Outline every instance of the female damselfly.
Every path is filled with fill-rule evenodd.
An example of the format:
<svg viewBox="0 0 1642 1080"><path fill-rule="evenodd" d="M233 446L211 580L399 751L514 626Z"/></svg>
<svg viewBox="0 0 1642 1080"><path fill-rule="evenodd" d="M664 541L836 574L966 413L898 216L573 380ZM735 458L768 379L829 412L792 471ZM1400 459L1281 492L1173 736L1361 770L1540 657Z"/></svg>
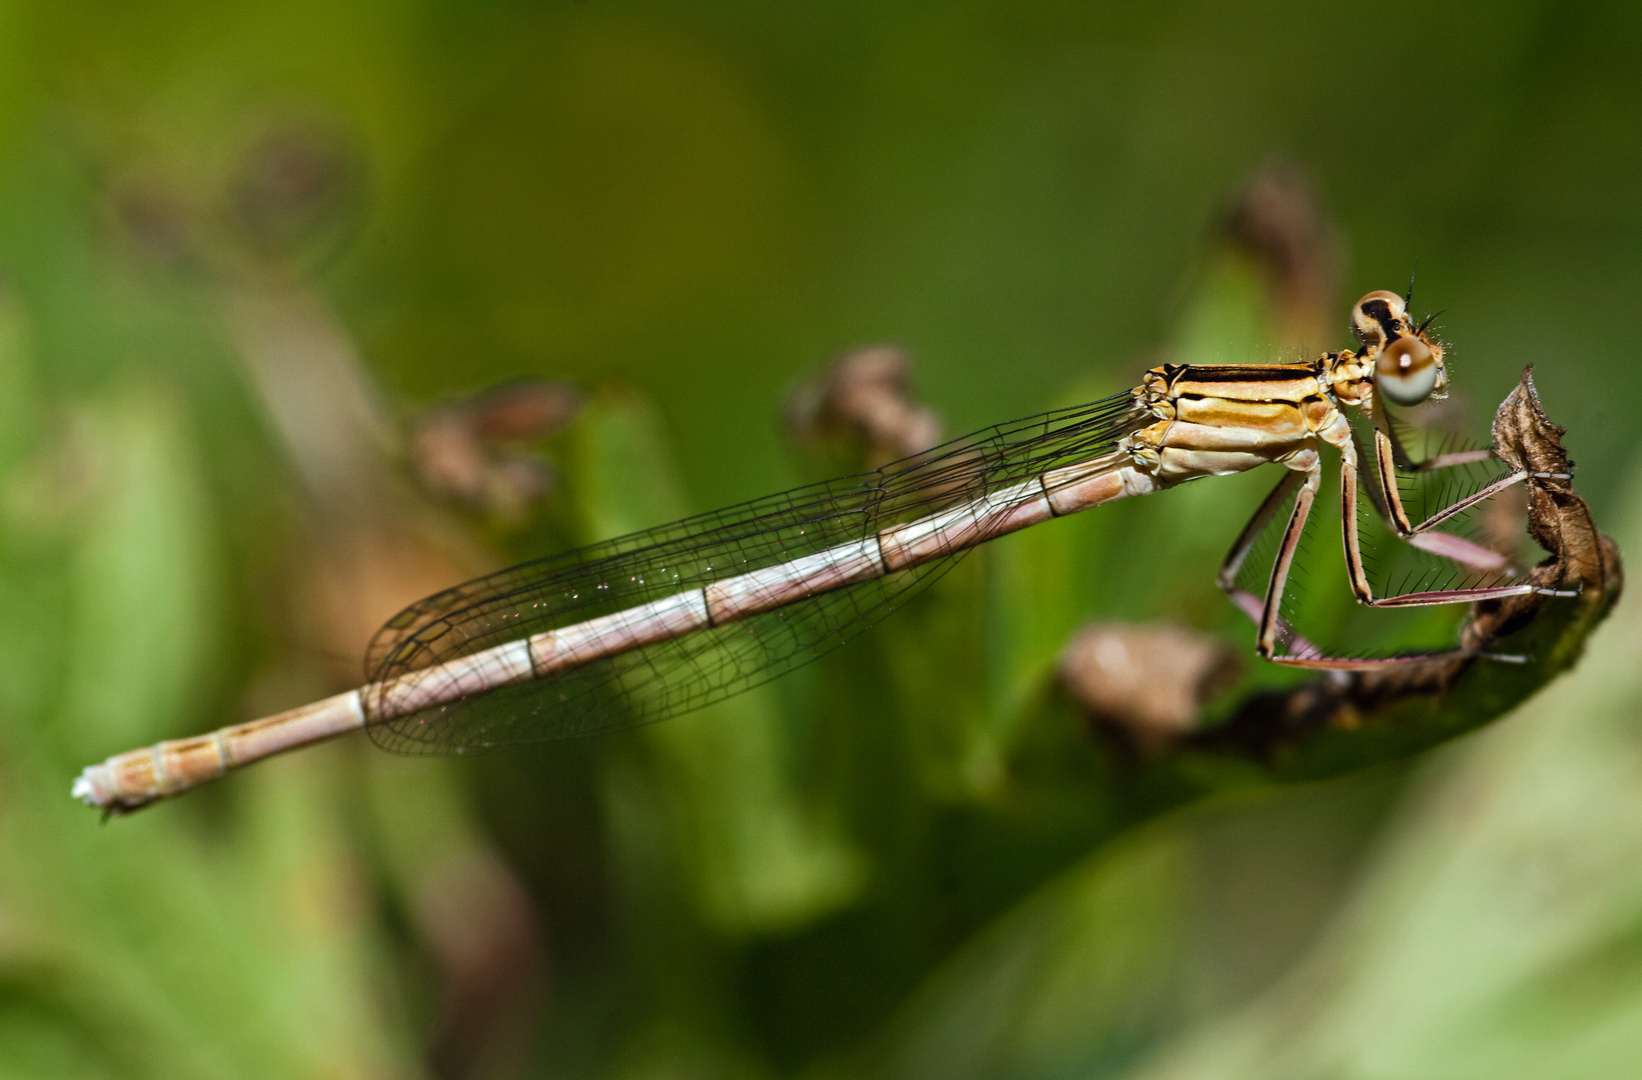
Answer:
<svg viewBox="0 0 1642 1080"><path fill-rule="evenodd" d="M121 812L176 794L258 759L363 727L384 748L413 753L459 753L611 730L675 716L771 679L819 656L868 627L976 545L1039 522L1194 480L1278 464L1284 476L1242 532L1220 570L1220 584L1258 625L1256 651L1273 662L1306 668L1360 670L1427 659L1328 657L1288 629L1279 610L1304 525L1320 488L1325 444L1340 454L1344 547L1350 586L1361 603L1381 607L1460 603L1546 590L1517 581L1508 558L1436 526L1531 474L1509 471L1422 520L1412 520L1398 492L1397 475L1487 461L1492 451L1475 450L1412 461L1402 446L1386 405L1411 406L1446 394L1443 348L1407 315L1407 298L1381 291L1362 297L1351 313L1359 348L1300 362L1263 365L1160 365L1130 392L977 432L862 476L817 484L522 565L443 591L400 612L377 634L367 654L368 685L286 713L119 755L84 770L72 788L77 799ZM1360 489L1402 540L1482 576L1462 587L1375 596L1359 545L1357 505ZM1289 507L1263 597L1236 584L1254 542ZM1360 445L1345 410L1361 414L1371 426L1373 483L1359 485Z"/></svg>

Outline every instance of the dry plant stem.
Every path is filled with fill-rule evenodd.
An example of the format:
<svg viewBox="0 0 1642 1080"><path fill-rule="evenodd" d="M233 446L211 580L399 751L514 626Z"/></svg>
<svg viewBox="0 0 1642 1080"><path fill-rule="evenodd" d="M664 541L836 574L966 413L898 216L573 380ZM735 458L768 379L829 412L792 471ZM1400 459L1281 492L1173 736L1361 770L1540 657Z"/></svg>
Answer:
<svg viewBox="0 0 1642 1080"><path fill-rule="evenodd" d="M475 395L433 408L413 423L410 435L410 461L422 486L433 494L474 511L485 511L506 522L523 521L532 505L546 496L554 485L554 474L547 461L528 448L570 423L581 406L580 396L568 385L537 380L515 380Z"/></svg>

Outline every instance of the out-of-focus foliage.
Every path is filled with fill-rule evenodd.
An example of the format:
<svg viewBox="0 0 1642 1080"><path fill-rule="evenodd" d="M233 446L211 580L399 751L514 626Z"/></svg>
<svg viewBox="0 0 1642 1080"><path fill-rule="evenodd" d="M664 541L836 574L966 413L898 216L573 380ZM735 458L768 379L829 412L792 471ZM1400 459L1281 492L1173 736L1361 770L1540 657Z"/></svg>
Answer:
<svg viewBox="0 0 1642 1080"><path fill-rule="evenodd" d="M972 555L888 623L820 663L728 703L653 729L459 763L389 759L359 741L305 751L104 828L66 795L74 772L109 753L284 708L349 684L372 623L462 575L799 483L826 467L779 424L788 390L846 348L889 341L913 354L920 395L952 433L1126 388L1162 348L1182 361L1266 360L1343 345L1346 304L1419 273L1415 307L1434 308L1476 433L1529 361L1599 521L1633 551L1642 540L1631 309L1642 288L1640 16L1627 4L947 6L293 0L261 5L0 2L0 1076L1584 1076L1621 1076L1639 1051L1637 607L1626 600L1575 674L1494 727L1431 756L1300 788L1250 788L1183 806L1088 731L1051 686L1056 654L1087 619L1177 620L1248 647L1253 633L1213 586L1213 568L1271 478L1229 477L1033 529ZM529 515L455 509L416 489L405 433L428 408L518 375L579 385L582 412L543 444L547 496ZM1211 240L1235 191L1277 155L1309 176L1338 229L1340 267L1301 319L1248 251ZM1372 629L1326 572L1302 597L1308 617ZM1254 665L1244 687L1293 680Z"/></svg>

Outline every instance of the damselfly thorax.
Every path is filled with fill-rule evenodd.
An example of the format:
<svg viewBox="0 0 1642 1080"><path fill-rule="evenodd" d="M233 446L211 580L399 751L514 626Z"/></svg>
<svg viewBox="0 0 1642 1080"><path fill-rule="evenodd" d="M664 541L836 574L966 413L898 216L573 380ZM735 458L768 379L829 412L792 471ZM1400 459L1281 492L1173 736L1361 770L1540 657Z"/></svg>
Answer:
<svg viewBox="0 0 1642 1080"><path fill-rule="evenodd" d="M1537 591L1512 579L1507 558L1436 526L1528 474L1509 472L1416 523L1400 498L1396 476L1488 460L1488 449L1411 461L1399 442L1387 405L1415 405L1447 391L1442 348L1408 318L1405 297L1375 291L1352 309L1358 348L1285 365L1157 366L1131 392L982 431L866 475L818 484L516 567L436 594L389 619L368 650L366 686L291 712L113 757L84 771L73 794L98 807L124 811L182 791L253 760L362 727L384 747L400 751L458 753L621 728L667 718L733 694L813 660L871 625L977 545L1030 525L1202 478L1277 465L1283 476L1238 538L1221 568L1219 583L1256 624L1259 655L1298 667L1360 669L1419 662L1430 656L1328 657L1285 626L1279 611L1299 539L1320 487L1325 448L1339 452L1344 551L1352 590L1361 603L1379 607L1459 603ZM1360 455L1372 455L1375 481L1361 488L1395 534L1415 547L1493 577L1483 586L1374 595L1356 534ZM1287 507L1289 513L1262 596L1236 583L1254 543ZM1362 451L1347 414L1354 411L1368 420L1373 449Z"/></svg>

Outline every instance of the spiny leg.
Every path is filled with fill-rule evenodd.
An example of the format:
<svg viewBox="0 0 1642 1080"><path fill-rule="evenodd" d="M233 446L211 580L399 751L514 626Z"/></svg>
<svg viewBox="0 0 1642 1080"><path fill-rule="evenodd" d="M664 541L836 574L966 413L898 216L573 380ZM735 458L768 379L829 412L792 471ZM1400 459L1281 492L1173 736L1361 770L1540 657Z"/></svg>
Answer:
<svg viewBox="0 0 1642 1080"><path fill-rule="evenodd" d="M1278 614L1292 564L1321 476L1320 464L1315 466L1304 476L1305 484L1299 492L1275 562L1261 614L1257 653L1263 658L1280 665L1314 670L1363 671L1425 662L1443 656L1453 655L1460 650L1384 658L1329 658L1309 642L1294 654L1276 655L1278 634L1285 628ZM1349 469L1350 477L1342 477L1350 494L1342 498L1347 509L1345 521L1347 558L1354 588L1368 588L1356 551L1355 482L1355 455L1344 456L1343 472Z"/></svg>
<svg viewBox="0 0 1642 1080"><path fill-rule="evenodd" d="M1301 475L1302 481L1295 495L1295 504L1290 514L1272 570L1260 615L1256 649L1259 656L1268 659L1276 659L1277 640L1282 627L1280 608L1290 570L1309 514L1320 486L1321 470L1313 452L1310 468Z"/></svg>
<svg viewBox="0 0 1642 1080"><path fill-rule="evenodd" d="M1320 483L1320 462L1305 471L1290 469L1259 506L1230 549L1219 570L1218 583L1239 609L1258 625L1257 653L1277 664L1312 669L1349 671L1393 667L1454 655L1460 650L1381 658L1330 658L1281 619L1280 609L1295 554ZM1364 572L1357 533L1357 497L1359 489L1355 449L1346 430L1329 433L1329 441L1340 448L1342 455L1342 517L1349 576L1356 596L1372 606L1415 606L1463 602L1535 591L1529 586L1422 593L1382 599L1374 597ZM1261 533L1270 525L1284 502L1298 490L1295 507L1290 515L1264 598L1236 586L1236 579ZM1279 644L1293 651L1287 655L1275 654ZM1523 658L1502 656L1494 658L1509 661Z"/></svg>
<svg viewBox="0 0 1642 1080"><path fill-rule="evenodd" d="M1402 446L1382 405L1374 409L1375 456L1380 482L1386 501L1374 500L1381 514L1398 536L1417 548L1479 570L1498 572L1512 569L1511 561L1500 553L1453 534L1430 530L1467 509L1516 484L1531 479L1572 479L1569 473L1539 473L1518 469L1493 481L1476 491L1441 509L1417 525L1411 523L1402 504L1396 480L1396 468L1420 473L1498 458L1492 448L1439 455L1415 462ZM1461 590L1432 596L1453 595L1459 600L1485 599L1484 590ZM1579 590L1554 590L1541 588L1532 590L1548 596L1576 596ZM1456 602L1441 599L1429 602Z"/></svg>
<svg viewBox="0 0 1642 1080"><path fill-rule="evenodd" d="M1324 436L1342 451L1342 494L1348 557L1353 588L1361 601L1372 606L1414 606L1432 603L1468 602L1499 595L1513 595L1512 591L1460 590L1407 594L1401 597L1374 599L1361 569L1360 547L1356 542L1356 493L1364 490L1382 518L1398 537L1416 548L1479 571L1494 573L1513 571L1512 561L1505 555L1460 536L1429 530L1515 484L1540 476L1566 478L1563 474L1538 474L1518 469L1441 509L1417 525L1411 523L1402 504L1396 480L1396 469L1426 472L1496 459L1493 449L1442 454L1416 462L1405 452L1383 409L1376 409L1374 416L1375 456L1379 485L1361 486L1356 458L1360 446L1353 432L1349 441L1336 432ZM1538 590L1549 595L1574 595L1548 590ZM1535 590L1516 587L1515 593Z"/></svg>
<svg viewBox="0 0 1642 1080"><path fill-rule="evenodd" d="M1220 587L1228 593L1235 588L1235 580L1259 536L1269 524L1281 505L1306 478L1305 472L1285 469L1285 475L1264 500L1238 536L1219 569L1218 580Z"/></svg>
<svg viewBox="0 0 1642 1080"><path fill-rule="evenodd" d="M1364 568L1358 531L1357 506L1359 479L1354 445L1348 441L1341 445L1341 507L1345 554L1350 582L1354 593L1361 603L1374 607L1400 607L1472 602L1535 592L1534 586L1521 585L1415 592L1386 597L1375 597ZM1428 534L1434 537L1438 536L1457 543L1432 553L1443 555L1463 564L1486 570L1504 570L1508 564L1495 553L1451 534ZM1494 558L1492 564L1478 565L1483 560L1464 558L1459 544L1470 545ZM1483 489L1488 495L1509 485L1501 480ZM1481 500L1473 498L1455 505L1460 509ZM1459 511L1454 509L1443 513L1444 518ZM1403 537L1412 543L1419 537Z"/></svg>
<svg viewBox="0 0 1642 1080"><path fill-rule="evenodd" d="M1442 508L1417 525L1411 521L1402 502L1397 480L1397 469L1422 473L1495 459L1492 449L1441 454L1421 461L1414 461L1402 446L1383 407L1376 403L1373 413L1375 458L1381 496L1370 490L1371 500L1382 517L1398 536L1417 548L1484 571L1503 571L1511 568L1510 560L1497 552L1461 537L1430 531L1447 520L1509 487L1538 475L1519 469ZM1568 478L1561 474L1545 474L1546 478Z"/></svg>
<svg viewBox="0 0 1642 1080"><path fill-rule="evenodd" d="M1403 540L1418 548L1477 570L1499 572L1511 569L1510 560L1499 553L1464 538L1444 533L1417 532L1408 523L1396 484L1394 468L1387 462L1376 430L1375 459L1380 467L1378 473L1379 483L1360 487L1382 520ZM1439 456L1409 467L1425 471L1479 462L1493 457L1492 449ZM1479 501L1475 498L1445 510L1439 518L1423 523L1421 528L1427 528ZM1491 485L1480 497L1486 497L1518 481L1515 476ZM1365 451L1353 430L1350 441L1353 452L1360 457ZM1400 462L1401 446L1392 441L1393 458ZM1336 438L1331 440L1345 453L1343 442Z"/></svg>
<svg viewBox="0 0 1642 1080"><path fill-rule="evenodd" d="M1306 473L1282 540L1260 615L1257 654L1280 665L1312 669L1345 671L1378 669L1423 662L1464 652L1460 650L1382 658L1328 658L1308 642L1293 655L1275 655L1280 634L1293 635L1280 618L1279 611L1295 553L1320 482L1319 464ZM1419 593L1380 599L1373 596L1363 568L1358 541L1356 507L1358 486L1355 451L1348 437L1338 444L1342 452L1342 512L1345 548L1351 584L1359 599L1372 606L1418 606L1465 602L1537 591L1532 586ZM1294 482L1286 477L1250 523L1263 528L1273 515L1279 492L1286 494ZM1502 656L1495 659L1518 661L1523 658Z"/></svg>
<svg viewBox="0 0 1642 1080"><path fill-rule="evenodd" d="M1403 504L1397 480L1398 445L1377 426L1374 433L1374 447L1379 487L1385 501L1375 500L1386 522L1399 537L1419 547L1481 569L1498 570L1507 568L1508 560L1496 552L1450 534L1430 534L1431 540L1421 541L1433 528L1474 505L1527 478L1527 471L1518 470L1501 478L1441 509L1418 524L1412 522ZM1450 455L1456 460L1428 467L1423 463L1413 467L1422 472L1485 460L1466 455Z"/></svg>
<svg viewBox="0 0 1642 1080"><path fill-rule="evenodd" d="M1376 597L1363 566L1363 551L1356 527L1356 500L1362 484L1356 468L1356 443L1346 430L1343 420L1339 427L1323 432L1323 438L1340 449L1340 513L1345 540L1346 569L1351 579L1351 588L1357 599L1370 607L1424 607L1433 604L1460 604L1534 593L1535 587L1524 584L1476 589L1444 589ZM1399 529L1399 536L1418 547L1480 570L1504 571L1510 563L1496 553L1451 533L1422 533L1408 536ZM1442 511L1435 520L1442 520L1525 478L1525 474L1500 479ZM1442 538L1443 544L1427 547L1416 542L1423 537ZM1384 485L1387 497L1396 497L1396 483ZM1466 548L1474 548L1489 557L1466 556ZM1383 479L1387 457L1379 454ZM1390 446L1387 440L1375 446Z"/></svg>
<svg viewBox="0 0 1642 1080"><path fill-rule="evenodd" d="M1262 622L1264 603L1261 597L1237 585L1236 580L1259 537L1270 524L1283 504L1306 479L1307 473L1286 468L1284 476L1263 501L1238 536L1221 565L1217 579L1218 585L1247 617L1258 626ZM1300 636L1279 615L1277 635L1286 646L1302 655L1321 655L1320 650Z"/></svg>
<svg viewBox="0 0 1642 1080"><path fill-rule="evenodd" d="M1264 658L1283 665L1318 669L1363 670L1426 660L1440 653L1391 658L1347 659L1327 657L1320 648L1296 632L1281 616L1281 605L1295 556L1321 481L1320 462L1305 471L1290 469L1268 494L1235 541L1222 564L1217 582L1238 608L1258 626L1257 653ZM1299 489L1263 598L1237 586L1236 579L1261 533L1270 525L1284 502ZM1354 587L1360 580L1365 591L1367 586L1359 561L1350 557L1355 551L1355 489L1353 485L1346 543ZM1354 456L1346 456L1347 465L1354 469ZM1291 651L1277 655L1279 644Z"/></svg>

